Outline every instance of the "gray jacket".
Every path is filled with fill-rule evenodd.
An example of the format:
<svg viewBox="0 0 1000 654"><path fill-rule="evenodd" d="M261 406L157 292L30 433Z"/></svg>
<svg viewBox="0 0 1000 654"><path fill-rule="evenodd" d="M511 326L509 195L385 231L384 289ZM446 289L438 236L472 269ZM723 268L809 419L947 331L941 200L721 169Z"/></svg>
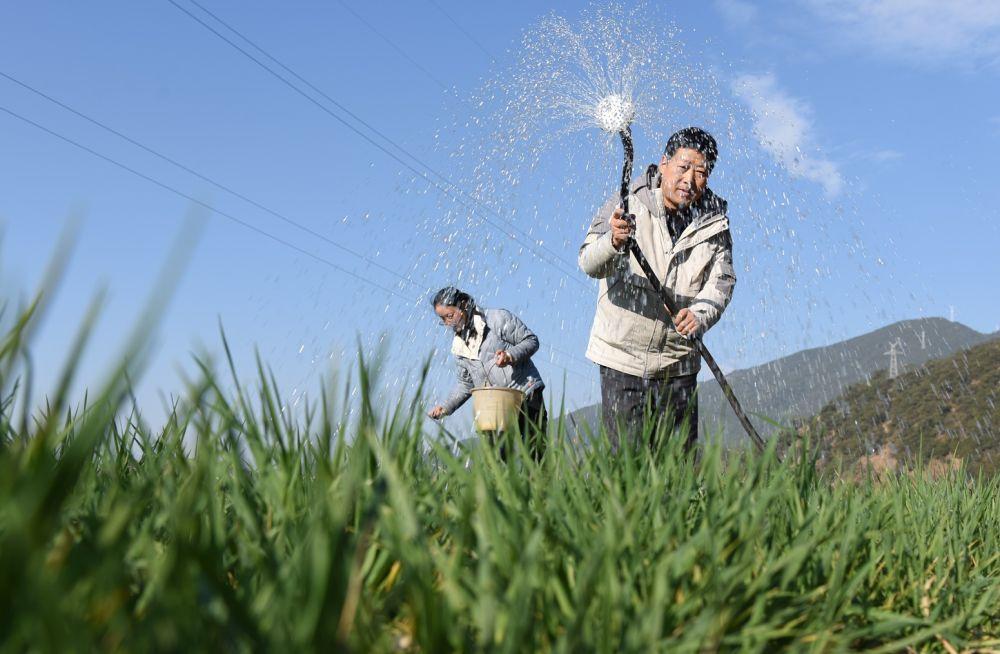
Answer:
<svg viewBox="0 0 1000 654"><path fill-rule="evenodd" d="M477 309L473 316L477 335L466 340L456 334L452 346L452 352L456 358L457 383L443 404L445 415L451 414L469 399L473 388L485 386L498 386L518 389L527 394L543 390L544 384L537 369L531 360L531 356L540 348L538 338L520 319L505 309ZM513 360L513 364L502 368L495 365L495 353L499 350L506 350Z"/></svg>
<svg viewBox="0 0 1000 654"><path fill-rule="evenodd" d="M579 253L579 266L589 276L600 279L597 307L586 356L594 362L624 373L647 378L663 378L696 373L701 365L694 341L680 335L668 319L665 308L642 271L626 249L616 250L611 243L610 216L619 201L617 196L610 199L596 214ZM678 308L689 308L702 324L698 337L717 322L731 299L736 280L732 260L732 248L726 202L708 189L691 211L691 221L674 242L667 228L659 177L650 170L633 183L629 209L636 217L635 238L664 287L672 294Z"/></svg>

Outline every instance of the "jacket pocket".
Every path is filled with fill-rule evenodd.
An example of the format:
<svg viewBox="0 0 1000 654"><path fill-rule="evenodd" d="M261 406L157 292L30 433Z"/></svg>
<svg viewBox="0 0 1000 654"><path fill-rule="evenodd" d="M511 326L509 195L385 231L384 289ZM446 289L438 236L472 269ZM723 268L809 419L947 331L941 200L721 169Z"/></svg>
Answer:
<svg viewBox="0 0 1000 654"><path fill-rule="evenodd" d="M599 301L595 315L595 334L608 345L616 349L627 349L631 348L632 333L635 329L635 317L628 313L629 298L632 294L628 285L623 281L619 281L610 287L604 298Z"/></svg>
<svg viewBox="0 0 1000 654"><path fill-rule="evenodd" d="M608 293L615 305L628 313L624 318L630 322L639 325L639 329L642 333L636 337L643 348L647 348L651 335L649 321L662 321L667 320L666 309L659 293L655 291L651 282L644 276L626 273L621 283L616 288L616 293ZM667 291L668 295L672 295L669 280L661 280L662 287Z"/></svg>
<svg viewBox="0 0 1000 654"><path fill-rule="evenodd" d="M696 245L692 248L676 256L683 257L677 264L676 279L674 287L674 293L679 299L683 297L689 299L701 292L715 254L714 246L707 241Z"/></svg>

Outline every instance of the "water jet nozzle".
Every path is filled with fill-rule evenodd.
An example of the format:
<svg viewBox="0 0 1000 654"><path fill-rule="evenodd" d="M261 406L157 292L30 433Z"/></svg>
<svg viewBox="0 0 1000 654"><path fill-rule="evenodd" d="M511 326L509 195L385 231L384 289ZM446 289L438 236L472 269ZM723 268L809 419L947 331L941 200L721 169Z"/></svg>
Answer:
<svg viewBox="0 0 1000 654"><path fill-rule="evenodd" d="M635 107L630 98L617 94L610 94L601 99L597 104L594 111L594 117L599 127L608 133L615 134L628 130L635 114Z"/></svg>

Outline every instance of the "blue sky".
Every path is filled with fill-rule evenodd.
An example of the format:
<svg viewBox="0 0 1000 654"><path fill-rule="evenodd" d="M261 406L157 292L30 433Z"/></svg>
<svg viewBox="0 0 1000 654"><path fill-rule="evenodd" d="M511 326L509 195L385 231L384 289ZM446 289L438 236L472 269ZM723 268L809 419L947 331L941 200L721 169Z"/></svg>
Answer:
<svg viewBox="0 0 1000 654"><path fill-rule="evenodd" d="M595 370L583 358L596 289L572 264L591 211L612 188L618 164L613 146L589 150L574 138L543 153L534 170L520 169L517 186L475 186L475 164L491 163L476 139L477 98L492 79L509 79L524 51L520 38L552 11L576 25L587 4L510 2L501 10L447 0L373 4L342 2L265 4L204 0L201 4L411 154L470 193L490 192L490 209L476 218L337 120L334 114L381 142L342 110L308 89L316 104L288 87L165 0L138 4L111 0L100 3L8 3L0 7L0 71L253 200L251 205L64 110L4 77L0 77L1 106L178 190L184 198L0 111L0 287L8 298L34 289L71 215L81 226L68 271L35 346L38 388L49 388L89 300L103 287L109 297L80 375L80 387L94 382L119 350L189 214L205 214L205 223L156 338L157 351L139 391L141 403L155 407L159 391L177 392L193 352L219 352L218 323L223 323L240 365L249 372L255 347L271 365L288 396L296 397L353 356L356 343L388 350L387 387L402 391L434 348L431 393L443 393L451 379L446 339L424 302L425 290L458 281L489 304L511 308L541 335L540 365L553 394L575 407L598 399ZM738 128L719 135L724 154L710 184L730 201L740 282L731 309L707 341L727 368L746 366L918 315L950 316L983 332L1000 328L997 298L1000 184L1000 7L972 0L942 4L911 0L789 0L762 4L719 0L706 3L650 3L644 15L685 53L664 63L696 95L711 85L725 98L715 116L700 116L689 106L636 127L638 161L653 161L663 136L689 122ZM224 33L223 28L189 0L176 2ZM192 197L247 224L191 206ZM515 225L499 230L483 224L482 215Z"/></svg>

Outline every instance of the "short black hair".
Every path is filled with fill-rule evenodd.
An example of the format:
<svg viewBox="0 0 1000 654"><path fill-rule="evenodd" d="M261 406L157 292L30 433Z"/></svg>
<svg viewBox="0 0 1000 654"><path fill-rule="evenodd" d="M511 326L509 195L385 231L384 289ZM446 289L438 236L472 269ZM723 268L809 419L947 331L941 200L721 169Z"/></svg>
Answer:
<svg viewBox="0 0 1000 654"><path fill-rule="evenodd" d="M468 314L475 306L475 302L471 295L453 286L448 286L441 289L434 294L431 299L431 305L435 308L440 305L457 307Z"/></svg>
<svg viewBox="0 0 1000 654"><path fill-rule="evenodd" d="M677 150L683 148L693 149L704 155L709 174L713 169L718 156L718 146L713 136L701 128L691 126L675 132L668 140L665 149L665 155L669 158L673 157Z"/></svg>

